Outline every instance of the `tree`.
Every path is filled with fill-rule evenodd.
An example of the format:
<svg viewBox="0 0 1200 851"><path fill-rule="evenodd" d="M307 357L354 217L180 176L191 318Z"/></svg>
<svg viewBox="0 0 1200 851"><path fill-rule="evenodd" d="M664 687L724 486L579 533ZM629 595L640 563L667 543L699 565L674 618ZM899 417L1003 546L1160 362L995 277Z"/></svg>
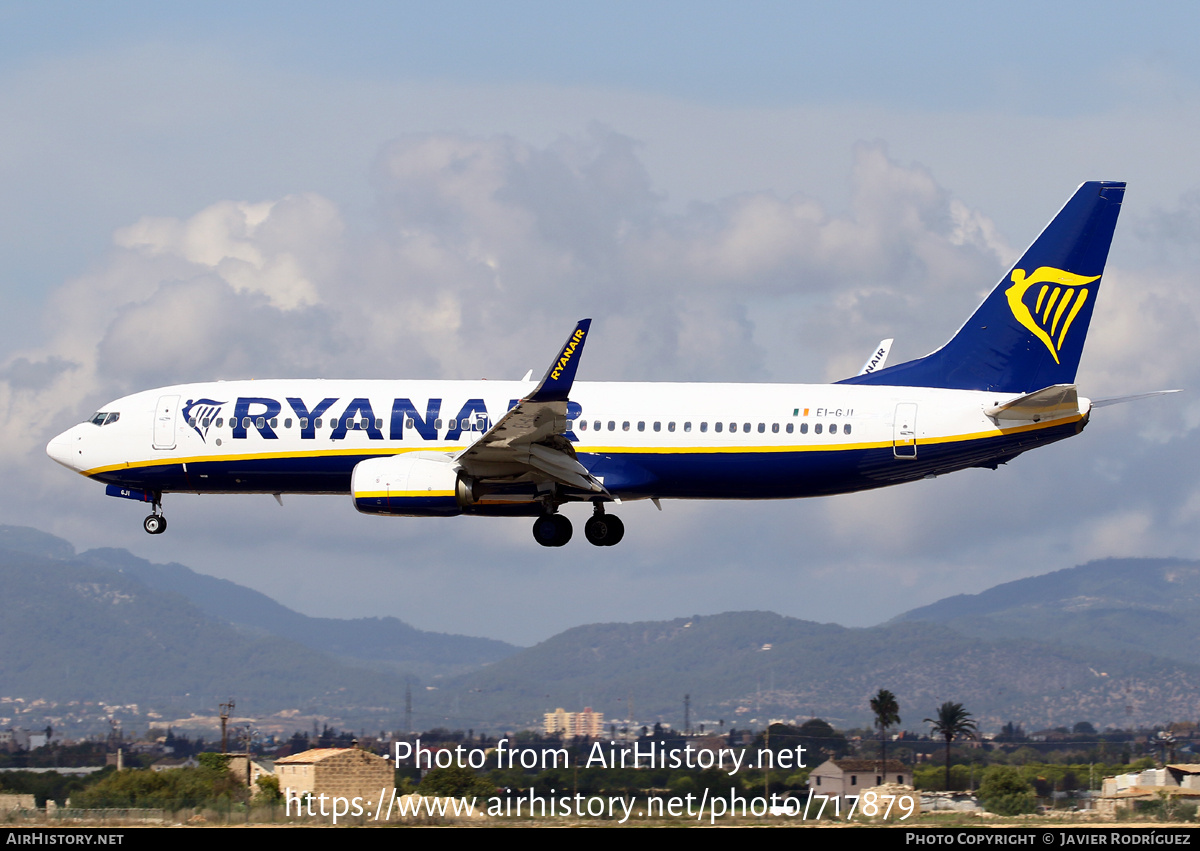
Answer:
<svg viewBox="0 0 1200 851"><path fill-rule="evenodd" d="M900 723L901 719L898 713L898 703L893 693L886 689L882 689L870 701L870 705L875 717L875 721L880 730L881 756L881 765L880 772L881 776L886 775L886 731L888 727Z"/></svg>
<svg viewBox="0 0 1200 851"><path fill-rule="evenodd" d="M252 800L252 804L260 806L273 806L283 802L284 798L280 787L279 778L272 775L262 775L256 781L257 791Z"/></svg>
<svg viewBox="0 0 1200 851"><path fill-rule="evenodd" d="M827 722L821 719L813 718L802 724L797 732L797 743L803 746L808 754L807 759L813 760L808 764L818 764L829 758L841 758L848 750L848 744L843 734L839 733Z"/></svg>
<svg viewBox="0 0 1200 851"><path fill-rule="evenodd" d="M452 766L435 768L428 771L418 787L419 791L422 795L438 797L453 797L486 796L495 793L495 787L466 766L450 765Z"/></svg>
<svg viewBox="0 0 1200 851"><path fill-rule="evenodd" d="M1017 768L1010 766L995 765L988 768L979 789L979 796L988 811L998 815L1010 816L1034 812L1037 806L1032 787Z"/></svg>
<svg viewBox="0 0 1200 851"><path fill-rule="evenodd" d="M945 702L938 708L936 718L926 718L923 722L931 724L932 733L937 736L941 736L945 741L945 775L947 792L950 787L950 762L951 742L957 737L974 738L976 731L976 725L970 713L966 711L961 703Z"/></svg>

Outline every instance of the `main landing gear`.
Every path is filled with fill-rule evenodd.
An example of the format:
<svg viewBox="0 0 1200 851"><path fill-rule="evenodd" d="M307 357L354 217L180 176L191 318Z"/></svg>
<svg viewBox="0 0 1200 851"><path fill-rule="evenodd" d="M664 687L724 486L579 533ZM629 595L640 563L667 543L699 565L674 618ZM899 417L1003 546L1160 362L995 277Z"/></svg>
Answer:
<svg viewBox="0 0 1200 851"><path fill-rule="evenodd" d="M612 546L620 542L624 534L624 524L617 516L606 514L602 502L595 503L593 516L586 522L584 530L586 539L595 546Z"/></svg>
<svg viewBox="0 0 1200 851"><path fill-rule="evenodd" d="M156 498L153 504L152 513L145 518L143 522L143 526L146 532L153 535L161 534L166 531L167 525L166 519L162 512L161 503L161 499Z"/></svg>
<svg viewBox="0 0 1200 851"><path fill-rule="evenodd" d="M585 524L584 530L585 536L589 542L596 546L611 546L620 542L624 534L624 525L618 517L605 513L602 503L596 502L593 516ZM534 538L541 545L547 547L561 547L570 541L573 533L572 525L568 518L558 513L543 514L536 520L533 527Z"/></svg>
<svg viewBox="0 0 1200 851"><path fill-rule="evenodd" d="M535 522L533 528L533 534L537 542L544 547L560 547L569 542L573 533L572 523L566 517L560 514L550 514L539 517Z"/></svg>

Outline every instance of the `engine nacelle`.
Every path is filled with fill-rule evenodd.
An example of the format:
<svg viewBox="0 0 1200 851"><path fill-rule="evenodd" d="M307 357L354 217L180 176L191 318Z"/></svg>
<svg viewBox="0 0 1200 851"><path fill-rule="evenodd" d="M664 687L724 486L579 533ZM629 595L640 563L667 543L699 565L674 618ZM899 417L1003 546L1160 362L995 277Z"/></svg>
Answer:
<svg viewBox="0 0 1200 851"><path fill-rule="evenodd" d="M353 469L351 487L356 510L365 513L406 516L456 516L475 501L470 482L453 462L440 453L415 452L359 462Z"/></svg>

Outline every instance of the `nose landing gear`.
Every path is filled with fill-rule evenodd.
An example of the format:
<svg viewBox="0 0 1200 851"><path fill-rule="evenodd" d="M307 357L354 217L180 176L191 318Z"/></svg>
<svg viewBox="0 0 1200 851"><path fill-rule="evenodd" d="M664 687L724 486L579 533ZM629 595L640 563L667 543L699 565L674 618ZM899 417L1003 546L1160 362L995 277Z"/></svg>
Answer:
<svg viewBox="0 0 1200 851"><path fill-rule="evenodd" d="M143 522L143 526L146 532L153 535L161 534L166 531L167 525L166 519L162 512L161 503L161 499L156 492L153 504L152 513L145 518Z"/></svg>

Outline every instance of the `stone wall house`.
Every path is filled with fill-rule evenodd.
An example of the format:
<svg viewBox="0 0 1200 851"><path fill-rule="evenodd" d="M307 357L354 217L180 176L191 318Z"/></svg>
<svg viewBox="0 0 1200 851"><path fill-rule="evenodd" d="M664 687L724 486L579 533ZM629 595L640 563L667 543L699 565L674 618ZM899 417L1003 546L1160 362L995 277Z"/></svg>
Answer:
<svg viewBox="0 0 1200 851"><path fill-rule="evenodd" d="M281 790L288 798L323 795L377 802L382 791L386 801L394 793L394 770L390 759L356 748L324 748L310 750L276 760L274 768Z"/></svg>
<svg viewBox="0 0 1200 851"><path fill-rule="evenodd" d="M36 803L34 794L4 793L0 795L0 812L8 812L18 810L31 810L36 809Z"/></svg>
<svg viewBox="0 0 1200 851"><path fill-rule="evenodd" d="M248 757L244 754L226 754L229 758L228 770L254 791L257 782L260 777L274 775L274 760L254 757Z"/></svg>

